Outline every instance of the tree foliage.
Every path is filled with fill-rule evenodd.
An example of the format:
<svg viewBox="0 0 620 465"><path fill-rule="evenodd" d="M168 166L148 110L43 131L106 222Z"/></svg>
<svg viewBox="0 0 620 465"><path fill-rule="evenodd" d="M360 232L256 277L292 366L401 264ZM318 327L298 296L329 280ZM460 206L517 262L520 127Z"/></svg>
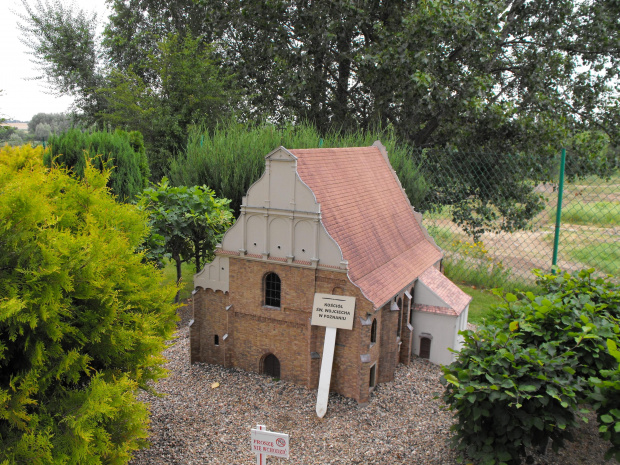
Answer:
<svg viewBox="0 0 620 465"><path fill-rule="evenodd" d="M200 40L186 35L183 39L178 35L171 34L155 44L155 48L144 59L144 64L154 76L152 82L141 76L137 65L131 66L125 70L115 69L111 71L106 86L97 90L107 103L106 110L97 114L97 119L114 127L128 127L140 131L146 139L153 179L159 180L167 173L169 164L185 143L189 127L194 124L206 123L211 128L216 120L227 115L236 98L233 90L226 90L229 86L229 80L219 68L214 56L212 47L201 45Z"/></svg>
<svg viewBox="0 0 620 465"><path fill-rule="evenodd" d="M614 421L609 412L618 413L618 361L614 351L619 339L620 288L608 279L593 277L594 270L584 270L578 274L544 275L538 274L543 291L539 297L528 291L521 299L509 293L492 318L476 332L464 331L464 346L453 364L443 368L445 380L449 383L442 397L456 417L454 442L461 454L487 464L518 463L526 455L528 448L546 446L548 440L552 438L554 448L561 447L565 439L571 439L571 428L577 424L580 404L593 401L603 425L620 421L620 413ZM619 437L610 435L609 427L600 428L605 438L613 441L613 453L619 450Z"/></svg>
<svg viewBox="0 0 620 465"><path fill-rule="evenodd" d="M180 45L193 40L199 53L215 42L222 69L235 75L236 88L243 92L239 108L246 117L272 118L281 123L305 118L323 134L330 129L365 129L393 124L399 137L417 147L455 147L499 152L552 153L583 131L601 131L617 145L619 115L615 84L620 68L620 29L617 20L620 11L617 2L603 0L579 1L504 0L474 1L424 0L418 1L304 2L281 0L270 2L224 2L220 0L111 0L112 12L105 29L102 50L109 68L148 89L160 89L162 78L155 58L165 55L161 44L173 36ZM25 10L26 32L36 58L49 67L55 88L64 92L79 75L81 83L94 82L90 68L97 50L92 26L81 13L70 16L66 10L38 4ZM82 47L69 63L62 53L76 33L85 34ZM574 148L586 157L591 145L583 141ZM40 32L51 31L51 25L59 26L41 42ZM190 84L199 88L203 83L196 81ZM69 25L78 32L69 34ZM190 53L181 60L192 60Z"/></svg>
<svg viewBox="0 0 620 465"><path fill-rule="evenodd" d="M71 117L64 113L36 113L28 123L28 128L29 132L34 133L39 124L44 124L49 125L51 133L59 134L68 130L71 126Z"/></svg>
<svg viewBox="0 0 620 465"><path fill-rule="evenodd" d="M164 277L151 265L142 263L142 256L135 251L147 233L146 215L132 205L116 203L106 188L108 173L86 166L83 180L74 179L61 169L44 169L41 160L41 148L5 149L0 150L0 325L0 463L126 463L134 450L144 445L147 436L148 408L136 399L136 391L164 375L162 351L175 326L175 309L171 302L174 288L160 284Z"/></svg>
<svg viewBox="0 0 620 465"><path fill-rule="evenodd" d="M138 132L126 132L119 129L113 132L99 131L85 132L75 127L59 135L53 135L49 140L50 151L45 156L45 162L46 166L58 165L70 168L75 175L82 177L89 162L99 170L109 169L108 185L113 193L122 201L131 200L146 187L150 175L142 135Z"/></svg>
<svg viewBox="0 0 620 465"><path fill-rule="evenodd" d="M31 6L27 0L22 0L24 11L18 15L20 19L19 28L21 32L21 40L30 50L39 72L33 79L44 80L55 94L73 96L76 100L75 106L88 114L94 114L106 104L97 97L96 89L103 85L104 75L99 58L101 53L96 32L97 19L96 14L89 14L81 10L74 10L72 6L68 6L59 0L38 0Z"/></svg>
<svg viewBox="0 0 620 465"><path fill-rule="evenodd" d="M207 259L212 257L213 250L232 221L232 213L229 207L230 200L215 197L214 191L203 185L190 187L183 186L175 187L170 185L165 177L158 185L145 189L138 198L139 207L148 213L151 227L151 234L155 236L153 242L161 241L159 257L153 257L161 261L166 255L175 261L177 272L177 285L182 277L181 264L185 261L194 261L196 273L200 271ZM178 302L179 295L177 291L176 300Z"/></svg>
<svg viewBox="0 0 620 465"><path fill-rule="evenodd" d="M255 2L210 0L111 0L112 11L104 31L100 68L86 66L96 49L96 40L84 41L93 51L74 55L75 62L63 59L64 44L73 40L66 27L93 28L78 16L40 10L64 25L51 31L38 9L26 9L27 32L34 55L60 77L51 83L60 91L86 68L102 69L101 80L87 88L94 95L79 105L93 120L144 132L154 178L159 180L183 149L191 126L202 122L212 132L217 122L233 111L240 120L261 124L265 119L279 126L309 122L323 137L333 131L343 134L392 127L396 138L414 150L444 150L439 167L425 176L433 187L430 196L417 204L424 210L444 205L454 205L454 220L475 238L485 231L513 231L524 227L540 210L540 202L533 190L535 181L556 181L557 154L562 146L568 149L567 175L571 179L591 175L608 177L618 169L620 107L616 90L620 69L620 6L609 0L490 0L350 1L305 2L286 0ZM503 160L485 156L474 171L468 167L468 152L510 155L524 161L523 169L507 170ZM494 177L486 191L476 187L479 171ZM458 168L460 174L447 178L445 166ZM50 30L44 44L36 37ZM419 156L412 164L420 166Z"/></svg>
<svg viewBox="0 0 620 465"><path fill-rule="evenodd" d="M292 117L308 119L322 132L333 126L369 128L378 123L392 123L400 136L417 147L446 146L476 148L502 152L552 153L572 135L586 129L606 132L613 140L618 141L618 105L614 91L619 70L619 49L618 4L607 1L576 2L568 1L507 0L453 2L448 0L347 2L336 0L324 3L288 1L228 3L228 15L211 29L224 40L223 54L241 78L253 105L263 114L286 121ZM201 1L206 8L219 6L219 2Z"/></svg>

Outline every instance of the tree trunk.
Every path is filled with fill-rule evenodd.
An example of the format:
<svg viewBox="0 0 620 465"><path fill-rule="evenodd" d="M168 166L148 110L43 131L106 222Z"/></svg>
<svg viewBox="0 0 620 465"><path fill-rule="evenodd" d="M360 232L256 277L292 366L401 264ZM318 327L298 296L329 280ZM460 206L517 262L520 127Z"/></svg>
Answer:
<svg viewBox="0 0 620 465"><path fill-rule="evenodd" d="M201 270L200 258L201 254L200 247L200 243L197 241L193 241L194 249L195 269L196 273L199 273Z"/></svg>
<svg viewBox="0 0 620 465"><path fill-rule="evenodd" d="M174 255L173 258L176 264L177 278L176 282L177 286L177 292L175 296L175 303L179 303L180 293L180 285L182 278L182 266L181 268L182 262L181 257L178 255Z"/></svg>

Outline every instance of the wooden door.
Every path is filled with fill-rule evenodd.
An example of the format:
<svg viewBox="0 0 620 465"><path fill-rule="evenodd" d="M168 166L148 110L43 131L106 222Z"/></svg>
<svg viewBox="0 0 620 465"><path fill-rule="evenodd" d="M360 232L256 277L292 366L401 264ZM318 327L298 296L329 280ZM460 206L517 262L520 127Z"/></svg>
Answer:
<svg viewBox="0 0 620 465"><path fill-rule="evenodd" d="M420 341L420 347L419 356L420 358L429 359L430 357L431 341L431 339L426 337L422 337Z"/></svg>
<svg viewBox="0 0 620 465"><path fill-rule="evenodd" d="M265 357L264 362L264 367L263 372L267 375L274 378L280 378L280 363L277 357L272 354L270 354Z"/></svg>

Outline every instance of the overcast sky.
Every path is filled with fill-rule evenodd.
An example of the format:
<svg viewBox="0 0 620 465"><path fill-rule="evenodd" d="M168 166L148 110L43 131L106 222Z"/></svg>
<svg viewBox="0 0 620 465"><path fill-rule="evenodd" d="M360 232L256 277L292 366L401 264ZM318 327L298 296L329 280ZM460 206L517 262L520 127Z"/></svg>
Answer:
<svg viewBox="0 0 620 465"><path fill-rule="evenodd" d="M23 8L21 0L0 0L0 16L2 23L0 30L0 88L3 92L0 96L0 116L9 119L15 119L28 122L35 113L55 113L67 111L73 100L67 97L58 98L47 94L44 84L40 81L27 81L28 77L37 76L25 46L19 41L19 31L17 27L18 18L13 12L22 12ZM88 12L97 12L100 26L104 23L108 15L104 0L59 0L66 5L73 5ZM29 0L30 5L34 5L37 0Z"/></svg>

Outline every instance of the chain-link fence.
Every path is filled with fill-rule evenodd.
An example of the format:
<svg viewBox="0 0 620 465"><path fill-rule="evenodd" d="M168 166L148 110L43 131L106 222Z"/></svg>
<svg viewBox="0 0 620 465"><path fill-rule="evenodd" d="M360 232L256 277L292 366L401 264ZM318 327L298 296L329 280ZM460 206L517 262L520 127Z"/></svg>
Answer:
<svg viewBox="0 0 620 465"><path fill-rule="evenodd" d="M533 269L551 270L553 256L559 181L559 159L535 159L521 155L506 155L441 151L423 151L414 155L420 175L416 183L404 184L417 209L424 212L423 223L445 253L444 270L452 279L486 287L521 287L534 283ZM590 174L593 170L571 160L569 152L565 178L558 245L557 264L561 269L571 271L591 267L603 274L620 275L620 173L613 163L595 175Z"/></svg>

